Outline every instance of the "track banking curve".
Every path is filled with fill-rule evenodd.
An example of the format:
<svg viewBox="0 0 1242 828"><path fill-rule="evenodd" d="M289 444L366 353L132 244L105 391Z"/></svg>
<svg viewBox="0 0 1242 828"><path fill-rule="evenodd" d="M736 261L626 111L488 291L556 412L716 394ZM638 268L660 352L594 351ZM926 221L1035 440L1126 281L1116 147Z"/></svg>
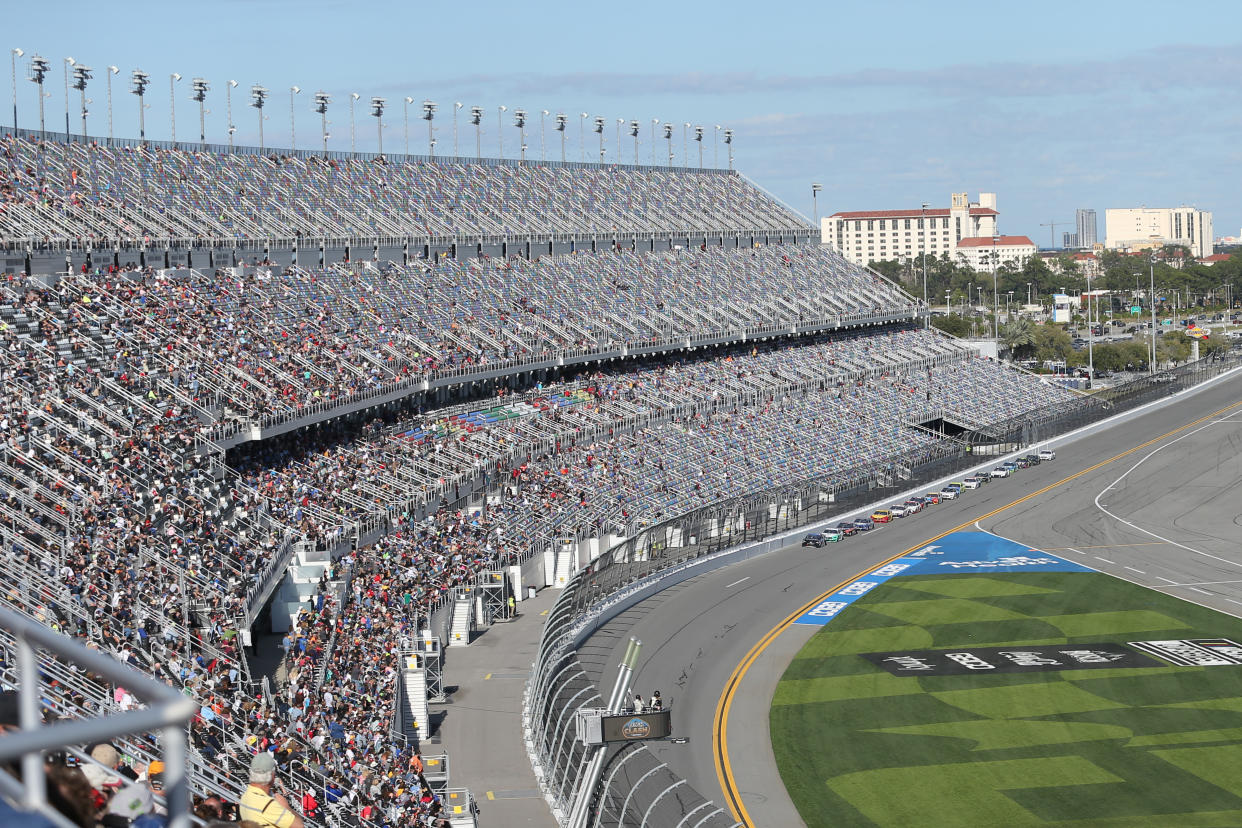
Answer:
<svg viewBox="0 0 1242 828"><path fill-rule="evenodd" d="M802 823L781 782L769 742L768 712L777 681L792 657L819 627L789 623L835 589L866 572L955 530L978 527L1100 570L1237 615L1242 612L1242 376L1236 373L1102 429L1057 444L1058 459L862 535L818 550L797 545L685 581L618 616L583 644L598 668L597 685L609 684L630 635L647 642L632 687L645 695L658 688L673 708L677 734L690 737L690 744L653 743L650 748L698 791L728 807L745 826L795 826Z"/></svg>

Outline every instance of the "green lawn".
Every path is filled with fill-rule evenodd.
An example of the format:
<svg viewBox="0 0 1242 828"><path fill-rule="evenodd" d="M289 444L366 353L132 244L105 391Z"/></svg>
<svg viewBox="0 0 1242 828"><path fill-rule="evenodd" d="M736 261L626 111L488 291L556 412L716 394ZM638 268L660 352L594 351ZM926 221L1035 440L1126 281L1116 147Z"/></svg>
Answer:
<svg viewBox="0 0 1242 828"><path fill-rule="evenodd" d="M783 781L808 826L1242 826L1242 666L1087 669L1043 673L894 676L861 657L860 653L954 648L1224 637L1242 642L1242 621L1094 572L930 575L895 578L869 592L816 634L788 667L776 691L770 718L772 741Z"/></svg>

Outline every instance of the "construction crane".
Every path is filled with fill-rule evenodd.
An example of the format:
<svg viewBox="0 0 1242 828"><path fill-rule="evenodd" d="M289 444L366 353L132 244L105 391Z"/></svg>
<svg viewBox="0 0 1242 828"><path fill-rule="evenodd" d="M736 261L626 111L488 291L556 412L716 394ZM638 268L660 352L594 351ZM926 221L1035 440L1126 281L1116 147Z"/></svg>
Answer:
<svg viewBox="0 0 1242 828"><path fill-rule="evenodd" d="M1048 223L1041 223L1041 227L1050 227L1050 247L1055 248L1055 230L1057 226L1066 226L1073 225L1075 222L1065 221L1052 221Z"/></svg>

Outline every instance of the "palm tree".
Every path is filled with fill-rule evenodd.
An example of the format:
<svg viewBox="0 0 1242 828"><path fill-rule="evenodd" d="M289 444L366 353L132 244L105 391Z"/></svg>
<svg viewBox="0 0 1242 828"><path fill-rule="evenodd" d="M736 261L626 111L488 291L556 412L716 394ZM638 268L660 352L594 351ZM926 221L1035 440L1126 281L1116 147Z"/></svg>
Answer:
<svg viewBox="0 0 1242 828"><path fill-rule="evenodd" d="M1035 342L1033 322L1026 318L1016 318L1000 328L1000 340L1007 350L1016 355L1018 351L1032 347Z"/></svg>

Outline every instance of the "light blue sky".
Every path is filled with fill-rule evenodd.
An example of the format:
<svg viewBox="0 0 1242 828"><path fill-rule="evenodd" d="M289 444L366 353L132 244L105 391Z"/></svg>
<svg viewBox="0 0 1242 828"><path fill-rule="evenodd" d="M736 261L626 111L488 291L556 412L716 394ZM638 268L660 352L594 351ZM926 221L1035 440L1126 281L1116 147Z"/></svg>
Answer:
<svg viewBox="0 0 1242 828"><path fill-rule="evenodd" d="M681 162L681 123L705 124L704 158L712 164L714 124L736 130L736 167L809 215L811 181L823 182L819 211L946 205L952 191L997 191L1003 231L1049 244L1048 220L1071 221L1078 206L1103 212L1106 207L1195 205L1215 212L1216 235L1237 235L1242 221L1242 2L1202 0L1191 7L1151 2L995 3L980 5L922 2L781 4L632 2L611 4L475 2L467 4L373 3L219 0L213 3L10 3L4 12L4 46L42 54L54 64L46 87L48 128L64 129L63 57L70 55L94 68L90 132L106 134L104 66L120 66L113 88L116 135L137 136L137 98L125 92L130 69L149 71L147 137L169 137L169 73L181 72L176 101L179 139L197 138L197 107L190 99L189 78L209 79L208 140L225 142L225 82L236 78L232 113L239 142L257 143L257 120L243 93L256 81L271 89L265 132L267 145L289 145L289 86L303 87L296 103L299 147L319 145L319 130L310 95L319 88L332 94L330 147L349 149L349 92L388 97L384 147L391 152L404 148L402 99L411 95L410 151L426 152L426 125L415 110L424 97L437 101L438 154L452 150L452 102L485 106L484 154L496 154L496 106L506 104L504 153L515 156L519 142L511 110L528 110L528 158L540 155L539 110L570 114L569 158L579 157L578 112L606 116L608 157L614 159L617 116L643 122L640 156L648 161L651 118L678 124L673 148ZM18 61L19 123L37 127L37 96ZM376 123L358 106L357 147L375 149ZM462 154L473 154L474 134L463 114L458 123ZM548 155L559 158L559 143L548 118ZM11 122L10 90L4 90L3 122ZM72 129L80 129L76 91L72 93ZM598 142L587 129L588 159L598 155ZM632 140L623 137L622 160L632 161Z"/></svg>

